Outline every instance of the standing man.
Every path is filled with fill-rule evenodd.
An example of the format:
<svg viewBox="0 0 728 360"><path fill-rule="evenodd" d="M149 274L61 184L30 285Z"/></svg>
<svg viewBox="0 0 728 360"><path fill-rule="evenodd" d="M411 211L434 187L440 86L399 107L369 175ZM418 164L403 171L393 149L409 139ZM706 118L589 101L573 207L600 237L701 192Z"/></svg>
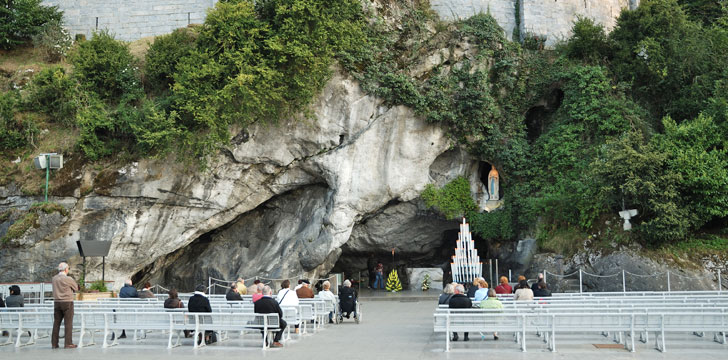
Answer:
<svg viewBox="0 0 728 360"><path fill-rule="evenodd" d="M54 321L51 340L53 349L59 348L59 337L60 325L63 320L64 324L65 334L64 341L64 348L76 348L77 346L72 343L72 333L74 310L73 302L74 298L74 292L78 292L79 288L75 280L67 276L69 269L69 265L65 262L61 262L58 266L59 273L52 278L53 293L54 301Z"/></svg>

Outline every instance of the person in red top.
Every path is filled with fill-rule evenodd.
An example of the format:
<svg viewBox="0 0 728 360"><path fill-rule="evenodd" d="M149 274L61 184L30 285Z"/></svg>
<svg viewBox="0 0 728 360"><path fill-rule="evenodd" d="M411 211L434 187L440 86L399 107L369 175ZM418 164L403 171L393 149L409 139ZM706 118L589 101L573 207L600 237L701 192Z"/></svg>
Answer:
<svg viewBox="0 0 728 360"><path fill-rule="evenodd" d="M501 276L499 280L500 284L499 285L495 287L496 294L511 294L512 292L512 287L509 285L508 280L505 276Z"/></svg>

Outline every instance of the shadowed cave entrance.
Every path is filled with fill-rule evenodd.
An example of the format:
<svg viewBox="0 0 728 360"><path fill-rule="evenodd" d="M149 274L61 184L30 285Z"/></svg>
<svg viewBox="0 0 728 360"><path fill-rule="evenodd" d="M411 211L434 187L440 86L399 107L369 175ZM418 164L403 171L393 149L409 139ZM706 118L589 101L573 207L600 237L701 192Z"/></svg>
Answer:
<svg viewBox="0 0 728 360"><path fill-rule="evenodd" d="M363 251L346 244L342 248L342 253L331 272L343 273L346 278L353 279L356 287L360 278L362 290L372 285L373 279L370 273L379 261L384 265L384 276L385 282L392 269L396 268L404 289L412 289L406 270L410 268L438 268L443 269L443 281L448 282L452 281L452 277L449 273L451 258L454 254L454 250L459 230L459 222L450 222L450 228L439 232L426 247L412 248L403 248L397 247L393 258L390 248L373 248ZM473 239L481 259L486 259L489 252L489 243L473 233ZM416 289L419 284L413 285ZM484 273L487 271L484 265Z"/></svg>

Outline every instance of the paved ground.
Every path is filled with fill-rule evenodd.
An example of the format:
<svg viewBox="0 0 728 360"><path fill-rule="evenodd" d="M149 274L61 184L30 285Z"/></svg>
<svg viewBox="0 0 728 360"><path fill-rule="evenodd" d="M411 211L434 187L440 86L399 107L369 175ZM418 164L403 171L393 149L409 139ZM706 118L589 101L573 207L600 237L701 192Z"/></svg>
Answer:
<svg viewBox="0 0 728 360"><path fill-rule="evenodd" d="M49 338L40 339L38 344L18 349L11 346L0 346L0 359L45 360L81 359L128 360L133 358L142 359L167 357L171 359L192 358L229 358L262 357L273 360L280 359L302 358L308 360L334 359L339 360L374 359L378 360L393 359L478 359L493 356L500 358L537 360L542 359L610 360L617 359L678 359L683 360L687 357L701 360L728 359L728 345L721 345L712 341L710 337L700 338L693 336L668 336L668 353L660 353L654 349L653 343L647 344L638 343L636 354L620 349L596 349L593 344L610 344L610 339L597 335L575 335L559 337L558 353L552 353L545 348L545 344L535 336L528 336L527 341L528 352L522 353L509 335L501 334L500 341L494 341L491 336L484 340L472 335L470 343L456 342L449 353L444 352L444 334L434 334L432 330L432 315L435 305L433 301L425 301L404 297L399 300L363 302L363 322L357 325L351 319L342 324L329 326L316 334L304 335L300 340L295 337L281 349L260 350L257 336L249 335L244 343L235 336L232 340L193 351L191 339L186 339L182 346L171 350L166 349L166 340L157 335L135 343L129 338L118 347L103 349L99 345L75 350L51 350Z"/></svg>

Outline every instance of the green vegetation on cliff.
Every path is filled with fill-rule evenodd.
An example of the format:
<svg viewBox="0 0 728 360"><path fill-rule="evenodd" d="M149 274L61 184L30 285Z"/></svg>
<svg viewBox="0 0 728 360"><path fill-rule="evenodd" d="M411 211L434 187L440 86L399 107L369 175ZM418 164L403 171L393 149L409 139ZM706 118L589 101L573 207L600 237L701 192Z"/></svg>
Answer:
<svg viewBox="0 0 728 360"><path fill-rule="evenodd" d="M76 149L88 162L115 156L130 158L165 155L170 149L201 163L229 142L231 129L241 130L254 123L274 123L282 118L308 116L307 107L329 78L332 64L338 62L369 93L381 97L390 105L407 105L428 122L444 127L454 142L500 170L504 204L497 212L478 213L465 179L458 179L441 190L429 186L422 198L447 217L468 216L475 232L486 239L510 239L527 228L567 239L566 233L607 233L621 242L637 240L650 244L692 244L691 239L725 236L728 216L728 62L728 14L725 8L703 0L643 0L636 11L623 11L610 35L587 18L575 22L572 37L552 50L544 50L542 38L530 37L522 44L510 41L492 17L483 13L455 23L441 23L426 1L390 2L377 9L364 8L357 0L233 0L217 2L203 25L182 29L156 38L143 59L132 55L129 46L102 32L74 46L66 63L40 69L31 82L18 90L8 85L0 96L0 148L8 157L27 156L38 141L41 128L70 129ZM624 207L639 209L632 234L619 231L616 213ZM0 171L0 182L7 180L6 170Z"/></svg>

